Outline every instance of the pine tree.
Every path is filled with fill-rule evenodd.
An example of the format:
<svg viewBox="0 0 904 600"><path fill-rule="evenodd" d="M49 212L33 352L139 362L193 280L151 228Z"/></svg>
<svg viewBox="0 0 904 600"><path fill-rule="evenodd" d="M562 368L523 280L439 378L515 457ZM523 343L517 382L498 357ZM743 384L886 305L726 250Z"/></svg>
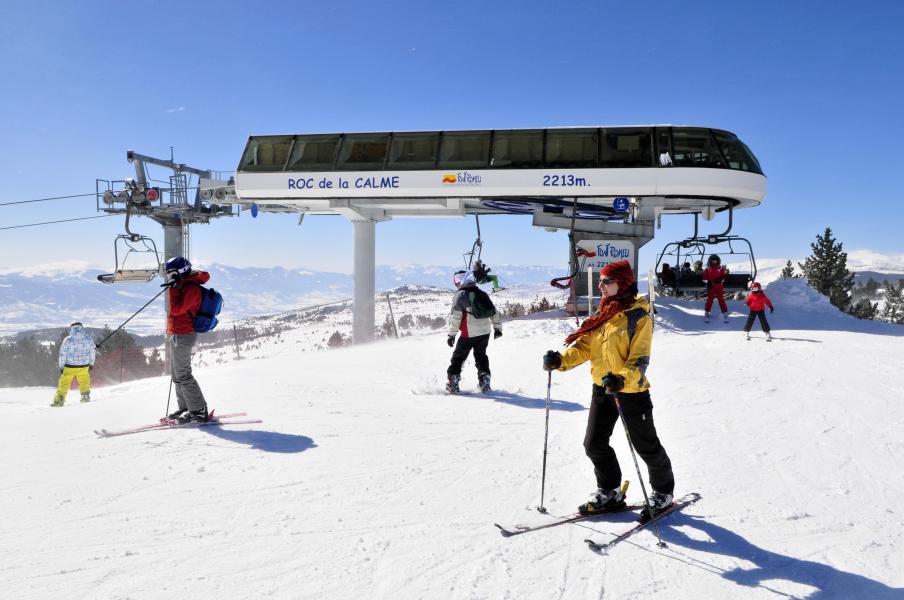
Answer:
<svg viewBox="0 0 904 600"><path fill-rule="evenodd" d="M843 252L843 244L832 237L831 229L827 227L823 235L817 236L816 243L811 243L812 255L806 259L804 263L798 263L809 285L828 298L830 303L842 310L846 310L851 303L850 293L853 287L854 274L846 269L847 252Z"/></svg>
<svg viewBox="0 0 904 600"><path fill-rule="evenodd" d="M849 313L859 319L868 320L874 320L878 313L878 304L870 302L869 298L861 298L857 303L852 304Z"/></svg>
<svg viewBox="0 0 904 600"><path fill-rule="evenodd" d="M794 267L789 259L780 274L780 278L785 279L795 278L799 278L800 276L794 273Z"/></svg>
<svg viewBox="0 0 904 600"><path fill-rule="evenodd" d="M904 294L901 289L897 289L893 284L887 284L884 294L885 305L882 314L882 320L892 323L900 324L904 324Z"/></svg>

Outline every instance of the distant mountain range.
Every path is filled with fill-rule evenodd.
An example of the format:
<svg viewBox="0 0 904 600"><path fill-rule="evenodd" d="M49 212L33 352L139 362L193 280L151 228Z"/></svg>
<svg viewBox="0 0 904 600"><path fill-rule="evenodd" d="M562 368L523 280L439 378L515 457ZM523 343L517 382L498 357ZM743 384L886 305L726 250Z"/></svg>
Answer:
<svg viewBox="0 0 904 600"><path fill-rule="evenodd" d="M104 285L95 278L105 271L82 261L68 261L29 268L0 270L0 336L38 329L63 327L78 319L87 326L101 328L105 325L115 328L161 291L159 278L149 283ZM223 293L225 300L224 315L227 320L274 314L352 297L354 279L348 274L276 267L270 268L241 268L218 264L196 265L211 273L211 286ZM381 265L376 268L376 289L380 291L406 284L417 284L452 289L452 275L459 267L439 265L417 265L389 266ZM904 255L883 255L866 251L849 252L848 268L857 273L856 282L863 283L869 276L878 281L904 279ZM567 274L561 268L537 266L493 265L504 286L538 285ZM162 325L162 297L126 325L130 332L159 335ZM760 259L758 279L766 283L778 277L787 259ZM799 274L798 259L791 262Z"/></svg>
<svg viewBox="0 0 904 600"><path fill-rule="evenodd" d="M88 326L101 328L105 325L115 328L161 291L159 278L151 282L107 285L99 283L95 277L105 271L80 261L69 261L29 269L0 271L0 336L28 330L62 327L78 319ZM353 297L353 277L348 274L281 268L240 268L217 264L197 266L211 273L210 286L221 292L225 299L224 314L231 320L271 314ZM458 267L432 265L409 265L405 266L377 266L375 287L380 291L406 284L420 284L452 289L452 275ZM553 267L498 265L494 269L504 285L526 285L546 282L565 273ZM160 333L163 301L162 297L128 323L128 330L141 333Z"/></svg>

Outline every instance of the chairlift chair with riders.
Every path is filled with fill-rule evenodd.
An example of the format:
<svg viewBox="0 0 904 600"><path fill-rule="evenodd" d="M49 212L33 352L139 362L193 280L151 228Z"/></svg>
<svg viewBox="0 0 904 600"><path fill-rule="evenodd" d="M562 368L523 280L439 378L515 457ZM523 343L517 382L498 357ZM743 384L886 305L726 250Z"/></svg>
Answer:
<svg viewBox="0 0 904 600"><path fill-rule="evenodd" d="M657 258L655 272L659 285L666 289L671 289L676 296L687 295L696 298L706 297L707 288L701 273L681 268L688 263L692 266L699 261L702 265L706 265L708 257L713 254L720 255L723 264L727 264L732 256L745 257L749 270L745 272L730 272L724 284L725 293L739 293L747 290L750 283L756 279L757 269L752 245L745 237L727 234L731 228L731 209L729 209L729 226L723 233L702 236L698 235L698 214L694 215L694 235L683 240L667 243ZM673 270L676 276L674 284L662 281L662 265L671 263L674 258Z"/></svg>
<svg viewBox="0 0 904 600"><path fill-rule="evenodd" d="M506 288L500 285L498 275L490 274L491 269L481 260L482 247L483 243L481 237L479 219L479 215L475 215L475 219L477 230L477 237L472 246L471 250L463 254L463 258L466 266L466 270L473 273L478 284L492 283L492 292L502 291Z"/></svg>

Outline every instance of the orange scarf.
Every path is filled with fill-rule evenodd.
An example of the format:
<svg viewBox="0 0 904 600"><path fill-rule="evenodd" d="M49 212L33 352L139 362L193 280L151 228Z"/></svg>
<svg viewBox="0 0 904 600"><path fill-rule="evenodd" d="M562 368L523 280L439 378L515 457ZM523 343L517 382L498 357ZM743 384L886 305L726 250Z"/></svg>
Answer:
<svg viewBox="0 0 904 600"><path fill-rule="evenodd" d="M634 285L630 288L625 290L620 290L616 296L608 299L604 302L601 302L594 314L583 321L578 329L573 333L566 337L565 341L565 345L573 344L586 335L601 327L613 317L632 306L636 299L634 292Z"/></svg>

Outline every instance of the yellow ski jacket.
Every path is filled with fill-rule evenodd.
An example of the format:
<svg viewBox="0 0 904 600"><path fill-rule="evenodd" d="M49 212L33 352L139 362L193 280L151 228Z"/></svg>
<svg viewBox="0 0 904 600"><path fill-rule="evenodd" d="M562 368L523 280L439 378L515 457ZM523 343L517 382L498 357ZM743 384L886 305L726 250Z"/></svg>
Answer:
<svg viewBox="0 0 904 600"><path fill-rule="evenodd" d="M630 308L615 315L601 327L579 339L574 345L563 352L561 365L558 371L567 371L590 360L592 380L595 384L602 385L602 379L609 371L624 378L625 385L622 391L628 393L642 392L649 388L649 382L645 375L650 359L653 323L649 313L649 305L645 297L638 297Z"/></svg>

